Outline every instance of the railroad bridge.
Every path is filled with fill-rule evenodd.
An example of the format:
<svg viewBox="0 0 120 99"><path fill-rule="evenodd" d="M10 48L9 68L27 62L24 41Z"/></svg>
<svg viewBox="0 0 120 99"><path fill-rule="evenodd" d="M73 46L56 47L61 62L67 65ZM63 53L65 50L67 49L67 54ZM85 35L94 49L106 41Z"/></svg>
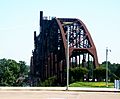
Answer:
<svg viewBox="0 0 120 99"><path fill-rule="evenodd" d="M56 76L59 83L59 85L64 85L66 81L65 82L66 77L66 73L65 71L67 67L66 63L67 39L67 34L69 31L69 55L70 67L83 66L83 67L88 66L88 68L91 61L93 63L93 67L94 69L97 65L98 67L98 59L95 45L89 32L85 25L81 20L74 18L55 18L47 19L47 17L43 17L43 13L44 12L40 11L40 31L39 35L36 35L36 31L34 31L34 49L32 53L30 69L31 76L35 81L32 82L38 82L34 79L38 79L40 81L44 81L44 80L49 78L50 77Z"/></svg>

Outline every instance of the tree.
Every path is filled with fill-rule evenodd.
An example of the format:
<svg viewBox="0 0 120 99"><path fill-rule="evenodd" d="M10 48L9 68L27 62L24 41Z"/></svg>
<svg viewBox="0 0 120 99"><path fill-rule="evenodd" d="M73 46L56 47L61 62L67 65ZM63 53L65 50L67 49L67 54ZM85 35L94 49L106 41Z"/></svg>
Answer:
<svg viewBox="0 0 120 99"><path fill-rule="evenodd" d="M80 67L76 67L74 68L70 68L70 83L74 81L79 81L84 79L84 75L87 75L88 71L86 68Z"/></svg>
<svg viewBox="0 0 120 99"><path fill-rule="evenodd" d="M101 80L105 79L106 75L106 69L102 67L96 67L98 68L94 69L94 73L92 74L94 74L94 78L98 80L96 81L103 81Z"/></svg>
<svg viewBox="0 0 120 99"><path fill-rule="evenodd" d="M116 79L120 80L120 65L119 65L115 72L115 73L118 78Z"/></svg>
<svg viewBox="0 0 120 99"><path fill-rule="evenodd" d="M28 75L29 68L24 61L19 61L19 63L18 63L20 67L20 73L24 75Z"/></svg>
<svg viewBox="0 0 120 99"><path fill-rule="evenodd" d="M21 61L20 63L17 63L15 60L9 59L8 60L4 58L5 59L0 59L0 86L19 86L20 85L18 81L17 83L19 76L20 78L21 74L23 74L27 75L28 70L28 66L24 63L26 62ZM22 64L23 63L25 64Z"/></svg>

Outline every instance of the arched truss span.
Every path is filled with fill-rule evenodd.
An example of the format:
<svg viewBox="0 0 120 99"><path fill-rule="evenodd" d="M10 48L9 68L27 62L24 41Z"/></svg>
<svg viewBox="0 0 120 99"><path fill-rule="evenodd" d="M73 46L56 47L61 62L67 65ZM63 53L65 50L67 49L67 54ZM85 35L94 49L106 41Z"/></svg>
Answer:
<svg viewBox="0 0 120 99"><path fill-rule="evenodd" d="M75 52L78 53L80 53L76 55L78 56L80 54L83 54L85 58L85 54L87 53L91 55L93 58L95 67L96 66L98 66L98 61L96 49L93 41L90 34L85 25L82 21L78 19L62 18L56 18L56 20L60 28L64 44L64 48L66 49L66 47L67 43L66 45L67 38L66 40L67 34L67 28L71 29L70 30L69 37L69 43L70 53L70 57L74 56L74 53L76 56Z"/></svg>

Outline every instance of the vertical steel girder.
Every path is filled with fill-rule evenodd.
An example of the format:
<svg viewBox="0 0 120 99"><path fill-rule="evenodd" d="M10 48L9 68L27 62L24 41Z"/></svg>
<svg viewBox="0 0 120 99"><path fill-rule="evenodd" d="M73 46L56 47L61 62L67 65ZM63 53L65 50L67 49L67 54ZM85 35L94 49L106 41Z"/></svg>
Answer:
<svg viewBox="0 0 120 99"><path fill-rule="evenodd" d="M65 84L66 74L65 70L66 68L66 60L67 42L67 33L68 27L70 31L69 32L70 36L69 37L69 52L70 58L69 56L70 62L70 66L72 67L81 66L89 66L89 64L90 58L92 62L93 60L94 68L97 66L98 66L98 61L96 49L93 41L90 34L85 25L81 20L73 18L57 18L49 19L49 20L43 17L43 12L40 12L40 33L37 37L36 34L36 32L34 32L34 48L33 55L31 59L31 67L32 75L42 81L43 81L48 78L54 76L56 76L58 81L60 85L64 85Z"/></svg>

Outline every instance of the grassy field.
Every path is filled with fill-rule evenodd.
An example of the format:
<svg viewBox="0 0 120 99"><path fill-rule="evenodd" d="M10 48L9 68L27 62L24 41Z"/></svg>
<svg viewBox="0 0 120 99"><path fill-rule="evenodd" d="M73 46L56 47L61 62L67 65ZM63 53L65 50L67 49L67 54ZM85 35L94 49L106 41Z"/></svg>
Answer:
<svg viewBox="0 0 120 99"><path fill-rule="evenodd" d="M94 87L105 88L106 86L106 82L76 82L71 84L70 83L70 87ZM108 88L113 88L114 87L114 83L108 83Z"/></svg>

